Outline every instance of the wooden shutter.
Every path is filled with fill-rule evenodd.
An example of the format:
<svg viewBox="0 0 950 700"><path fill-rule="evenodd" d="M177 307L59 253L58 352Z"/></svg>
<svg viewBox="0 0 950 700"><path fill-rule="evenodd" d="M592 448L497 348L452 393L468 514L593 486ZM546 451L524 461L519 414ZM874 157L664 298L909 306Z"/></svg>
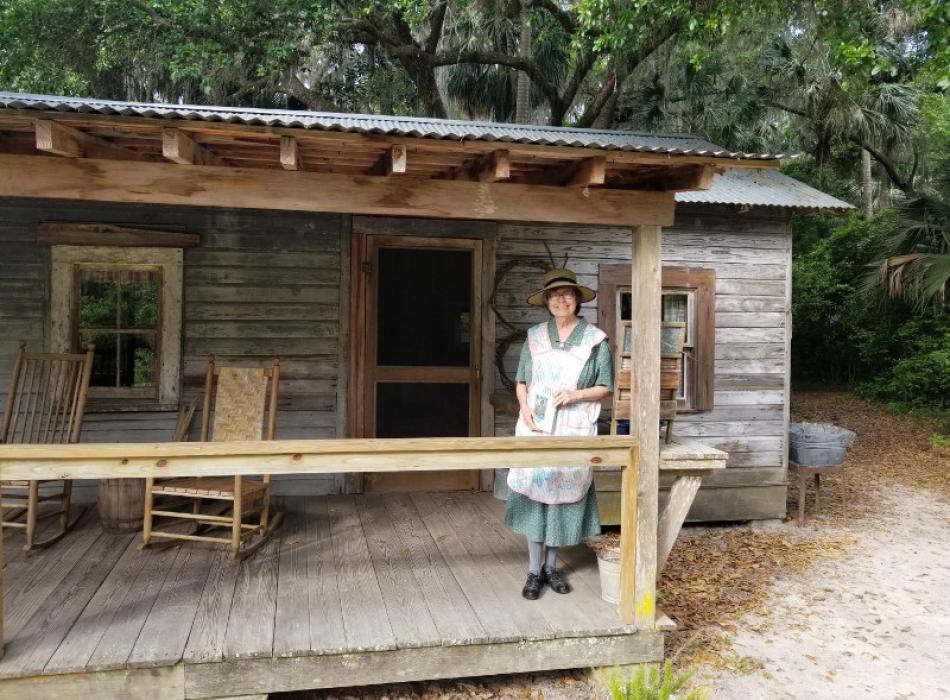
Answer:
<svg viewBox="0 0 950 700"><path fill-rule="evenodd" d="M692 292L694 296L695 324L694 358L691 381L691 408L695 410L712 410L714 403L715 344L715 270L708 268L700 268L664 266L662 270L662 291L681 291ZM609 334L615 350L617 339L612 337L616 328L619 311L616 306L617 290L630 285L631 269L629 264L601 264L599 270L598 309L598 325Z"/></svg>

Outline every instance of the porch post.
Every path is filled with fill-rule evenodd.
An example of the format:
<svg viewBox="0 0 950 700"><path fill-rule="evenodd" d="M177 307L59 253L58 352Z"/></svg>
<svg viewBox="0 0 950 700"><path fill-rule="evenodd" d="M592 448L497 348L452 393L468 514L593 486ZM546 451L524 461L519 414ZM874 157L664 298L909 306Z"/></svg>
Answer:
<svg viewBox="0 0 950 700"><path fill-rule="evenodd" d="M633 227L631 269L632 309L630 433L638 440L638 464L636 469L627 468L623 472L621 518L621 588L620 615L625 624L635 624L638 629L653 630L655 623L658 509L661 281L661 227L652 224Z"/></svg>
<svg viewBox="0 0 950 700"><path fill-rule="evenodd" d="M5 650L4 623L4 614L3 599L4 595L3 576L4 561L3 560L3 538L2 517L0 517L0 659L4 658Z"/></svg>

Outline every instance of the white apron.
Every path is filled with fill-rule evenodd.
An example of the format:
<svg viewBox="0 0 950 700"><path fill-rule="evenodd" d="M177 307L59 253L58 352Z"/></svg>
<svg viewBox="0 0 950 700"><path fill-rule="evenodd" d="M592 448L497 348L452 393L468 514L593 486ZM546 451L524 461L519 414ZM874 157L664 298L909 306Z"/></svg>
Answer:
<svg viewBox="0 0 950 700"><path fill-rule="evenodd" d="M528 332L527 341L532 361L531 382L528 388L528 406L533 406L535 395L545 390L552 395L561 389L576 390L580 375L595 346L607 338L604 332L590 324L586 325L581 343L573 348L558 349L552 346L547 322L531 327ZM548 504L574 503L585 497L592 482L592 469L587 465L575 467L542 467L509 469L507 481L509 488L535 501ZM558 407L552 434L556 436L588 436L597 434L596 422L601 410L601 401L582 401ZM531 430L519 414L515 435L521 437L537 437L546 435Z"/></svg>

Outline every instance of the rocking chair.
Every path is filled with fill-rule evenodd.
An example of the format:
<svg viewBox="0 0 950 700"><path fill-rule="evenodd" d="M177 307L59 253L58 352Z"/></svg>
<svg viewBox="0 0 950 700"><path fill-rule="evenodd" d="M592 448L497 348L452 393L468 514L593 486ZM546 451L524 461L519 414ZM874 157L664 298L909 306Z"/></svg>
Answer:
<svg viewBox="0 0 950 700"><path fill-rule="evenodd" d="M12 375L0 431L0 444L70 444L79 442L93 362L94 347L90 346L85 352L68 354L27 352L22 342L15 355ZM71 495L71 480L8 480L0 482L0 506L3 528L25 529L26 540L24 550L29 551L49 546L64 536L79 518L70 519ZM42 540L36 540L38 519L59 513L59 530ZM40 505L45 502L59 502L58 509L40 514ZM49 484L62 483L61 490L51 492Z"/></svg>
<svg viewBox="0 0 950 700"><path fill-rule="evenodd" d="M264 475L261 479L235 476L146 479L143 538L143 547L148 547L153 539L204 541L229 544L231 558L243 558L258 549L280 523L280 513L270 520L270 475ZM275 434L280 362L275 358L270 368L218 367L210 354L207 370L202 412L201 441L226 441L253 440L274 440ZM175 440L184 440L191 415L180 418ZM229 529L230 536L203 534L207 529ZM154 529L154 518L163 518L162 529ZM258 534L261 538L251 546L251 536ZM256 524L246 521L258 515ZM214 400L212 427L212 396Z"/></svg>

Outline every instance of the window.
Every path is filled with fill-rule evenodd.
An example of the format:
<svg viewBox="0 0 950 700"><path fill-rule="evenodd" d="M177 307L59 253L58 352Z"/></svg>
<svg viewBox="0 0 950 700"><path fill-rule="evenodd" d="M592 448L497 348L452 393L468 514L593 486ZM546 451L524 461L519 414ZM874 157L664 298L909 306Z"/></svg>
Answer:
<svg viewBox="0 0 950 700"><path fill-rule="evenodd" d="M95 352L89 395L91 406L105 408L171 408L178 405L181 355L182 250L174 248L53 245L52 249L51 310L51 346L54 351L77 351L94 343Z"/></svg>
<svg viewBox="0 0 950 700"><path fill-rule="evenodd" d="M661 320L686 322L686 335L678 401L679 408L685 410L710 410L713 406L714 376L714 295L715 275L712 269L698 268L664 267L662 271L662 295ZM616 351L619 328L624 330L623 349L630 348L629 327L621 323L632 319L630 283L630 266L622 264L600 265L599 276L599 325L609 335Z"/></svg>
<svg viewBox="0 0 950 700"><path fill-rule="evenodd" d="M96 349L90 384L92 395L110 396L115 395L158 400L158 361L161 338L161 317L159 301L161 286L161 268L129 269L103 268L97 265L77 264L75 268L77 299L78 348L94 345Z"/></svg>

